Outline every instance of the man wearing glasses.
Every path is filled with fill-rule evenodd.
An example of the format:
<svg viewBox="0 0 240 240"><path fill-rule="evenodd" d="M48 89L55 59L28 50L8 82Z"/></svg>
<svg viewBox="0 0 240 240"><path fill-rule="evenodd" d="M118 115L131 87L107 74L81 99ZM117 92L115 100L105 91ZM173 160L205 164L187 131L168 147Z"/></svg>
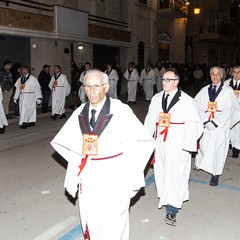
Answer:
<svg viewBox="0 0 240 240"><path fill-rule="evenodd" d="M159 207L166 206L166 216L165 218L166 224L176 226L176 216L184 201L189 199L188 183L189 181L191 165L191 153L197 151L197 141L201 136L203 129L194 100L184 92L178 89L179 79L179 73L174 69L168 69L163 75L163 91L154 95L151 101L144 125L152 135L154 134L156 143L155 158L153 162L155 179L157 190L158 198L160 198Z"/></svg>
<svg viewBox="0 0 240 240"><path fill-rule="evenodd" d="M230 128L236 124L240 120L239 104L237 101L231 88L222 82L223 72L220 67L215 66L210 69L210 76L212 83L202 88L195 98L202 123L204 124L204 133L200 140L200 148L195 160L196 167L205 171L211 174L210 186L217 186L219 181L219 176L222 175L228 151L229 143Z"/></svg>
<svg viewBox="0 0 240 240"><path fill-rule="evenodd" d="M72 115L51 143L54 148L68 161L68 166L65 181L65 188L74 198L78 189L81 222L85 239L98 240L129 239L129 207L130 199L137 193L139 189L145 185L144 176L144 169L154 149L154 140L134 114L130 107L119 100L110 98L107 94L109 87L109 82L108 75L98 70L92 70L85 75L83 86L89 101L81 105Z"/></svg>
<svg viewBox="0 0 240 240"><path fill-rule="evenodd" d="M234 66L233 68L232 77L224 82L226 85L231 87L232 88L237 99L239 104L240 104L240 66ZM238 158L240 150L240 124L235 125L230 131L230 139L232 147L232 157L234 158Z"/></svg>

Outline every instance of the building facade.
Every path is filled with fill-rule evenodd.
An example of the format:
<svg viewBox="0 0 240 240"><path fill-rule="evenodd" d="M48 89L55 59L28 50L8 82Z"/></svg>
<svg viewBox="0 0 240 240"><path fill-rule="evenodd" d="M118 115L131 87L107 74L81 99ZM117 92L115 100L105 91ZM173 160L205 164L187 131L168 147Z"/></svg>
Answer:
<svg viewBox="0 0 240 240"><path fill-rule="evenodd" d="M240 2L237 0L212 0L204 1L196 0L190 2L188 13L186 33L186 62L200 64L205 63L210 65L213 64L229 64L231 65L239 61L239 24L239 16ZM200 13L194 15L194 11L197 7L200 11Z"/></svg>
<svg viewBox="0 0 240 240"><path fill-rule="evenodd" d="M163 5L161 0L136 0L132 1L124 0L91 0L87 1L65 0L43 0L39 1L35 0L9 0L0 2L0 52L1 50L0 63L9 58L14 63L27 64L31 66L32 74L37 76L45 63L52 65L57 64L61 66L64 73L70 76L71 70L71 59L73 59L79 67L86 61L91 62L93 66L104 70L106 63L110 62L114 64L119 63L124 71L127 67L128 61L132 61L140 66L144 66L148 61L154 64L158 61L185 62L185 24L183 16L179 17L172 0Z"/></svg>

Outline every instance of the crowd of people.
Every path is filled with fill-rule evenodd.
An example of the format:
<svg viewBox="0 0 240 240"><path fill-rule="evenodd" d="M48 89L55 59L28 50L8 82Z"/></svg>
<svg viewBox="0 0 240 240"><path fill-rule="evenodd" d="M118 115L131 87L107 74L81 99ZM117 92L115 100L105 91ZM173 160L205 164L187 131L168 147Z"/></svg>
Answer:
<svg viewBox="0 0 240 240"><path fill-rule="evenodd" d="M0 133L4 133L8 124L8 119L11 118L9 112L11 100L15 104L14 109L15 115L19 117L19 127L23 129L33 126L35 126L37 113L37 105L41 105L41 113L52 112L52 119L62 118L66 118L65 109L65 105L66 97L70 94L71 88L66 75L62 74L60 65L55 65L53 68L53 77L50 73L50 65L45 64L38 77L37 78L31 74L30 67L26 65L16 64L12 66L12 62L7 60L3 62L3 67L0 71L0 84L1 88L0 95ZM50 96L52 100L50 111L49 106Z"/></svg>
<svg viewBox="0 0 240 240"><path fill-rule="evenodd" d="M240 138L240 109L239 105L240 77L240 66L236 65L232 69L232 77L224 82L224 70L218 66L214 66L209 69L209 78L208 83L200 89L194 98L181 90L181 74L174 68L164 68L163 63L158 63L156 69L151 68L149 62L139 73L133 62L129 62L128 67L123 76L127 83L127 101L129 105L136 103L136 95L138 86L142 86L147 101L150 101L149 109L143 124L137 121L130 107L115 98L108 95L111 84L109 69L113 66L109 65L105 72L94 69L85 73L82 79L82 90L86 95L87 99L74 113L51 142L52 146L68 161L68 166L65 181L65 189L74 197L78 190L80 215L85 239L129 239L129 204L130 200L144 184L142 180L144 175L143 171L150 160L153 165L159 203L159 208L165 207L166 212L165 219L167 225L176 226L176 217L184 202L189 199L189 191L188 187L191 169L192 154L195 156L195 164L198 170L202 170L210 174L209 186L217 186L223 171L230 143L232 144L233 154L232 156L238 158ZM156 77L156 72L161 82L161 91L153 94ZM195 70L199 71L200 67L198 65Z"/></svg>
<svg viewBox="0 0 240 240"><path fill-rule="evenodd" d="M229 147L231 145L233 158L238 158L240 150L240 66L236 64L227 71L221 66L211 66L208 70L199 65L190 68L190 66L159 62L154 67L149 63L142 69L138 70L133 62L128 62L128 68L122 75L110 62L106 66L106 70L92 69L91 64L86 61L81 72L72 61L72 71L77 72L74 76L75 80L72 90L66 75L62 74L60 66L54 65L54 76L50 76L50 65L44 65L38 79L31 75L29 67L23 65L19 69L20 76L14 84L11 72L11 61L5 61L5 70L0 70L0 130L2 134L7 124L7 117L4 113L7 101L12 93L15 104L19 106L19 127L24 128L35 125L36 119L36 104L42 104L42 112L48 112L49 97L52 93L52 119L65 118L65 99L71 93L78 96L80 105L73 113L51 143L55 150L67 160L68 164L64 186L74 198L78 191L80 215L85 239L116 239L129 240L129 202L144 185L144 170L149 160L153 164L155 180L159 202L159 208L165 207L166 211L165 220L168 225L176 226L176 217L184 202L189 199L189 192L188 187L191 169L191 160L194 153L196 169L205 171L211 175L209 182L209 186L218 186L219 178L223 173ZM141 123L131 109L131 105L136 103L137 92L143 93L146 101L150 103L144 123ZM128 106L117 99L121 93L121 88L118 84L120 80L126 82L127 100ZM194 96L188 94L189 83L193 84ZM5 93L14 85L16 89L11 93Z"/></svg>

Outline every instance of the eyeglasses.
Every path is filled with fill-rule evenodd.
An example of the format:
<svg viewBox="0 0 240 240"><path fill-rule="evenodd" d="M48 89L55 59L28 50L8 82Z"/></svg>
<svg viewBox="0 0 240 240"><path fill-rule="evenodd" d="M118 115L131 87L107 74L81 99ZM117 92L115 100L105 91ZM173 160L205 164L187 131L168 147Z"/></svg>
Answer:
<svg viewBox="0 0 240 240"><path fill-rule="evenodd" d="M162 81L167 82L179 80L178 78L173 79L167 78L163 78Z"/></svg>
<svg viewBox="0 0 240 240"><path fill-rule="evenodd" d="M92 85L88 85L84 84L83 87L86 88L84 89L88 91L92 89L95 91L97 90L97 91L101 89L102 86L106 85L106 83L99 85L98 84Z"/></svg>

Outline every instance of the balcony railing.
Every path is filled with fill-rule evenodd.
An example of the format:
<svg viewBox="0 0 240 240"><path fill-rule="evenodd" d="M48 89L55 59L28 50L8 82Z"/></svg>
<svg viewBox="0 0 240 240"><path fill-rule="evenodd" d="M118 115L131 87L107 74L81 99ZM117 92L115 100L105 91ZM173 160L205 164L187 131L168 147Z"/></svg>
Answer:
<svg viewBox="0 0 240 240"><path fill-rule="evenodd" d="M159 4L158 8L161 9L169 9L169 8L175 11L179 11L185 13L183 14L187 14L187 9L188 11L187 6L188 8L187 1L185 0L160 0L159 3Z"/></svg>

